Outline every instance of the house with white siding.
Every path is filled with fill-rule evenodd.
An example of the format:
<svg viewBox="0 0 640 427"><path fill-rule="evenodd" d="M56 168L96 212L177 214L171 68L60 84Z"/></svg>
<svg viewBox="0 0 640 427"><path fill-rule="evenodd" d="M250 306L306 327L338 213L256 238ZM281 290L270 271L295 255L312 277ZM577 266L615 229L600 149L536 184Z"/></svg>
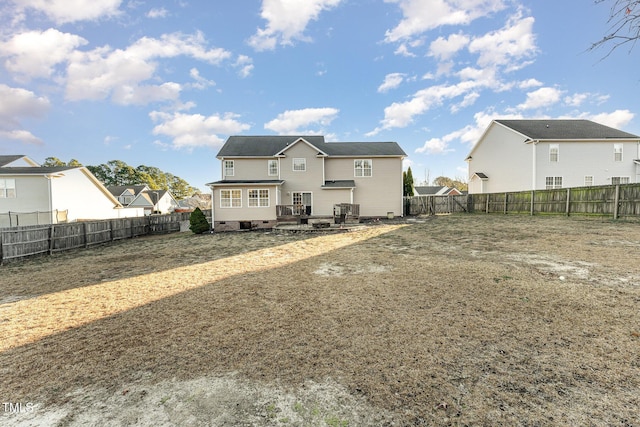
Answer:
<svg viewBox="0 0 640 427"><path fill-rule="evenodd" d="M28 214L40 212L66 212L66 216L61 219L52 214L44 220L55 223L59 220L72 221L87 219L100 219L117 218L125 215L121 205L117 200L87 168L67 166L57 167L42 167L27 156L15 155L1 155L0 160L0 217L8 217L10 211L12 218L31 218ZM18 224L13 223L0 225L0 226L19 225L32 225L24 220ZM33 218L40 218L36 214Z"/></svg>
<svg viewBox="0 0 640 427"><path fill-rule="evenodd" d="M407 156L396 142L325 142L324 136L230 136L216 156L221 163L221 180L207 184L212 190L214 230L221 231L248 228L272 228L282 216L292 213L310 217L334 217L336 205L345 204L359 207L359 217L403 216L402 160Z"/></svg>
<svg viewBox="0 0 640 427"><path fill-rule="evenodd" d="M640 182L640 136L629 133L587 120L493 120L466 158L469 168L469 193L493 193L632 183Z"/></svg>

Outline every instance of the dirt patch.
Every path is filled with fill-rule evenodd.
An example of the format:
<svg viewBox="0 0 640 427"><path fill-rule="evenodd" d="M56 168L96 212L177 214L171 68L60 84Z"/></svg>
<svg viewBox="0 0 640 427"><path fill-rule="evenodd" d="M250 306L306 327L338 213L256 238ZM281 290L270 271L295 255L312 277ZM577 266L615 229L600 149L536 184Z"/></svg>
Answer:
<svg viewBox="0 0 640 427"><path fill-rule="evenodd" d="M14 404L0 415L0 423L12 425L88 425L98 419L105 425L398 425L637 425L640 402L640 276L636 267L640 248L640 227L633 223L550 217L459 215L397 225L373 225L356 232L328 236L282 235L255 232L192 236L187 234L139 239L1 267L0 310L2 401Z"/></svg>

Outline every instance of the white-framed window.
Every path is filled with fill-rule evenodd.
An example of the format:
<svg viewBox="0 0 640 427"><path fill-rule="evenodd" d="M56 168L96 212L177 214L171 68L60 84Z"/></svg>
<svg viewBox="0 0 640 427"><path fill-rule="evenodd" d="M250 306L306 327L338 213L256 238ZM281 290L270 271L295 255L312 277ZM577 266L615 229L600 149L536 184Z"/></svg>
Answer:
<svg viewBox="0 0 640 427"><path fill-rule="evenodd" d="M372 159L355 159L354 162L354 177L372 177Z"/></svg>
<svg viewBox="0 0 640 427"><path fill-rule="evenodd" d="M16 198L16 194L15 179L0 179L0 198Z"/></svg>
<svg viewBox="0 0 640 427"><path fill-rule="evenodd" d="M271 176L278 176L278 160L272 159L274 160L268 160L268 175Z"/></svg>
<svg viewBox="0 0 640 427"><path fill-rule="evenodd" d="M562 188L562 177L560 176L554 177L550 176L545 178L545 188L548 189L558 189Z"/></svg>
<svg viewBox="0 0 640 427"><path fill-rule="evenodd" d="M225 160L224 163L224 175L227 176L234 176L234 160Z"/></svg>
<svg viewBox="0 0 640 427"><path fill-rule="evenodd" d="M220 208L242 208L242 191L239 189L221 189L220 192Z"/></svg>
<svg viewBox="0 0 640 427"><path fill-rule="evenodd" d="M559 161L559 144L550 144L549 147L549 161L554 163Z"/></svg>
<svg viewBox="0 0 640 427"><path fill-rule="evenodd" d="M269 189L249 189L248 192L248 207L269 207Z"/></svg>
<svg viewBox="0 0 640 427"><path fill-rule="evenodd" d="M293 158L293 171L306 171L306 158Z"/></svg>
<svg viewBox="0 0 640 427"><path fill-rule="evenodd" d="M594 178L595 177L591 176L588 175L584 177L584 186L593 186Z"/></svg>
<svg viewBox="0 0 640 427"><path fill-rule="evenodd" d="M631 183L630 182L630 178L628 177L611 177L611 181L612 185L625 184Z"/></svg>
<svg viewBox="0 0 640 427"><path fill-rule="evenodd" d="M617 162L622 162L623 160L623 144L614 144L614 161Z"/></svg>

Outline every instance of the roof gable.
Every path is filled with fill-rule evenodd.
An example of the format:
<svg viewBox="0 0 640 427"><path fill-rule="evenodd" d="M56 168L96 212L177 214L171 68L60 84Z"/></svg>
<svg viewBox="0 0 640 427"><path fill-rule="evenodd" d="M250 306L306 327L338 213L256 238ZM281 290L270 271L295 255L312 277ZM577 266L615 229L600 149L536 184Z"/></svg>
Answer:
<svg viewBox="0 0 640 427"><path fill-rule="evenodd" d="M290 144L286 144L288 145L277 153L276 152L276 156L284 155L285 152L294 146L300 143L304 143L305 144L314 151L317 151L317 155L320 156L326 156L327 154L321 149L307 141L305 138L302 137L297 139L297 140Z"/></svg>
<svg viewBox="0 0 640 427"><path fill-rule="evenodd" d="M27 156L23 155L0 155L0 167L39 167L40 165L36 162ZM15 162L17 165L10 165Z"/></svg>

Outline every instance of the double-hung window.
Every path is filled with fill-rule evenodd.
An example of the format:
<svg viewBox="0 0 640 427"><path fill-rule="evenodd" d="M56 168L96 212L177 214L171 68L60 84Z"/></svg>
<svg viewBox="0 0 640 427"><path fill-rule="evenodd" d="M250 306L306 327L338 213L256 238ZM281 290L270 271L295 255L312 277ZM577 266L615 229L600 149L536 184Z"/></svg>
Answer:
<svg viewBox="0 0 640 427"><path fill-rule="evenodd" d="M234 176L234 161L232 160L225 160L224 163L224 173L225 177L228 176Z"/></svg>
<svg viewBox="0 0 640 427"><path fill-rule="evenodd" d="M306 171L306 158L293 158L293 171Z"/></svg>
<svg viewBox="0 0 640 427"><path fill-rule="evenodd" d="M612 177L611 180L612 185L624 184L628 184L630 182L630 178L628 177Z"/></svg>
<svg viewBox="0 0 640 427"><path fill-rule="evenodd" d="M545 178L545 188L548 189L558 189L562 188L562 177L560 176L554 177L550 176Z"/></svg>
<svg viewBox="0 0 640 427"><path fill-rule="evenodd" d="M594 178L592 175L586 175L584 178L584 185L587 186L593 186Z"/></svg>
<svg viewBox="0 0 640 427"><path fill-rule="evenodd" d="M238 208L242 207L242 191L239 189L221 189L220 192L220 208Z"/></svg>
<svg viewBox="0 0 640 427"><path fill-rule="evenodd" d="M559 144L550 144L549 147L549 161L553 163L555 163L559 161Z"/></svg>
<svg viewBox="0 0 640 427"><path fill-rule="evenodd" d="M621 144L614 144L614 161L617 162L622 162L623 158L623 145Z"/></svg>
<svg viewBox="0 0 640 427"><path fill-rule="evenodd" d="M15 179L0 179L0 198L16 198L16 194Z"/></svg>
<svg viewBox="0 0 640 427"><path fill-rule="evenodd" d="M355 159L354 162L354 177L372 177L372 160L368 159Z"/></svg>
<svg viewBox="0 0 640 427"><path fill-rule="evenodd" d="M278 176L278 160L268 160L268 175L271 176Z"/></svg>
<svg viewBox="0 0 640 427"><path fill-rule="evenodd" d="M248 207L269 207L269 189L249 189L248 192Z"/></svg>

